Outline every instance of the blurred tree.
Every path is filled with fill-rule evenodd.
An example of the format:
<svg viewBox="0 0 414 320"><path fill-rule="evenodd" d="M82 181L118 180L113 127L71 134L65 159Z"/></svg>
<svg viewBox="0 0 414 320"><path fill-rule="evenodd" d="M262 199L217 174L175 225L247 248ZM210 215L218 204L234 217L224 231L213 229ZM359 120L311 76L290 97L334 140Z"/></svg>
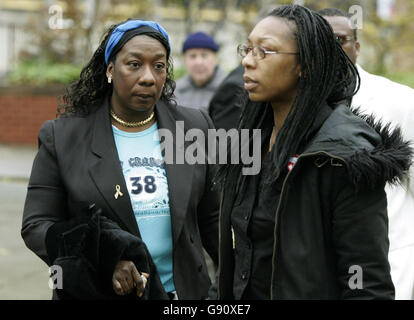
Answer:
<svg viewBox="0 0 414 320"><path fill-rule="evenodd" d="M312 0L307 0L305 4L310 8L315 10L319 10L326 7L332 7L341 9L348 13L352 5L360 5L363 11L363 16L362 29L358 30L358 36L362 42L361 53L362 58L366 56L364 65L366 65L370 71L377 73L384 74L391 71L393 72L409 68L414 71L414 62L406 57L414 55L414 49L412 45L414 41L414 24L412 18L414 15L414 4L412 0L393 0L389 19L379 13L379 8L382 3L389 3L389 1L377 0L366 0L362 1L348 0L324 0L320 1Z"/></svg>
<svg viewBox="0 0 414 320"><path fill-rule="evenodd" d="M200 19L200 2L202 2L202 0L182 0L182 4L186 10L185 11L185 34L189 34L193 32L193 26L197 24L199 24L198 23Z"/></svg>
<svg viewBox="0 0 414 320"><path fill-rule="evenodd" d="M244 27L245 31L246 29L247 34L251 31L254 26L254 25L257 20L258 14L262 8L263 4L259 1L245 0L237 0L236 5L237 10L238 10L243 13L242 15L242 19L240 22Z"/></svg>
<svg viewBox="0 0 414 320"><path fill-rule="evenodd" d="M240 28L230 28L229 26L240 25L247 35L251 31L259 16L268 8L283 4L301 3L312 9L317 10L327 7L337 7L347 12L352 5L359 4L363 9L363 29L358 32L363 41L364 54L372 52L372 58L367 60L369 70L383 73L387 71L387 63L394 61L393 67L402 69L407 68L413 68L414 61L409 62L408 57L413 54L414 30L412 19L414 15L414 4L412 0L395 0L395 12L389 20L383 19L377 15L377 0L244 0L230 0L226 1L212 0L63 0L37 0L43 3L43 8L28 25L27 32L33 35L27 44L27 50L20 55L26 60L63 62L84 65L92 54L100 40L103 32L109 25L130 18L151 19L163 23L164 19L170 23L183 22L183 34L194 32L194 28L199 27L201 23L208 22L211 26L210 33L215 36L231 32L240 32ZM51 28L50 23L55 17L59 18L58 14L48 11L55 5L62 9L62 25L58 28ZM237 34L235 37L220 38L232 41L238 41L246 36Z"/></svg>
<svg viewBox="0 0 414 320"><path fill-rule="evenodd" d="M377 10L373 10L366 12L365 21L362 35L367 47L373 47L372 54L375 59L371 59L370 69L375 72L383 74L389 72L393 72L409 68L414 72L414 64L410 58L414 52L412 44L414 43L414 24L412 18L414 14L414 3L409 0L396 0L393 13L389 19L381 18L378 14ZM399 61L399 57L406 61Z"/></svg>
<svg viewBox="0 0 414 320"><path fill-rule="evenodd" d="M108 23L117 23L128 18L147 18L153 15L153 3L149 0L143 0L139 1L131 0L61 0L57 2L49 0L44 0L42 10L27 24L27 31L34 35L32 39L32 45L37 48L37 52L30 50L21 51L21 57L25 60L37 60L59 62L69 62L77 64L84 64L90 57L94 50L96 34L102 34ZM59 16L59 9L62 16ZM55 28L52 24L56 24ZM50 9L57 9L58 11Z"/></svg>

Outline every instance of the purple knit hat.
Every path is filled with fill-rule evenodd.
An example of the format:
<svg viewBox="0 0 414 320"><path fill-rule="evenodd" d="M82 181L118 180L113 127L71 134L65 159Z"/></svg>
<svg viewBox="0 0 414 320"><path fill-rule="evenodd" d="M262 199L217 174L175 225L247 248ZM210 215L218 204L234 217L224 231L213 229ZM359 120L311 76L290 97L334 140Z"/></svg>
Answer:
<svg viewBox="0 0 414 320"><path fill-rule="evenodd" d="M215 52L217 52L219 47L218 46L212 37L207 34L203 32L195 32L197 33L190 34L185 41L183 45L182 52L184 53L186 50L194 48L202 48L209 49Z"/></svg>

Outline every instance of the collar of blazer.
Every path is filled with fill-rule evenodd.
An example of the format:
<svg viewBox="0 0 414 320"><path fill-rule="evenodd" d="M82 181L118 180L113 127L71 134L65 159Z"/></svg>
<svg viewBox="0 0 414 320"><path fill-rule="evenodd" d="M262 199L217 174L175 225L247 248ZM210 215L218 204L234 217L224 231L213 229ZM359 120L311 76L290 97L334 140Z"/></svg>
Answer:
<svg viewBox="0 0 414 320"><path fill-rule="evenodd" d="M133 211L117 152L110 120L108 99L106 99L104 105L94 114L95 118L92 131L93 133L91 149L93 157L89 171L92 178L101 194L105 199L113 211L120 219L124 223L123 228L135 235L140 236L140 234ZM165 165L168 184L173 239L173 243L176 243L182 229L188 209L191 196L194 165L173 163ZM183 120L179 118L179 113L176 112L176 107L168 105L160 101L156 105L155 112L157 119L159 128L170 129L175 139L176 133L176 121ZM123 195L116 199L114 196L118 184ZM176 144L174 138L174 153L176 149Z"/></svg>

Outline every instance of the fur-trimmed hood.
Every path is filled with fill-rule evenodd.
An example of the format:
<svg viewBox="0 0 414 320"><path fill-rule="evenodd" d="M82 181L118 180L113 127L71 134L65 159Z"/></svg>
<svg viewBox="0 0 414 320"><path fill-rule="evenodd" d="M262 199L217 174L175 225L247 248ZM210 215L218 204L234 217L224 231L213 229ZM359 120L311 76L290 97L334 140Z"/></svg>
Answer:
<svg viewBox="0 0 414 320"><path fill-rule="evenodd" d="M343 159L348 167L349 177L353 184L357 187L364 185L372 188L384 183L397 184L402 184L407 175L412 162L413 150L409 141L404 141L399 127L392 126L391 123L383 124L381 119L375 119L374 115L362 114L359 109L350 110L347 106L341 104L337 106L323 124L303 153L312 153L320 151L334 156Z"/></svg>

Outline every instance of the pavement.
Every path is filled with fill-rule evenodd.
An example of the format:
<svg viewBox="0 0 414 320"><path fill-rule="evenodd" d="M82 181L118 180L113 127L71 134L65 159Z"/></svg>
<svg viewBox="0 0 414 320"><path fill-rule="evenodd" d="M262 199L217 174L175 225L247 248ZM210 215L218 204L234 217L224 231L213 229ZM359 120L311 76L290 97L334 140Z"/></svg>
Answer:
<svg viewBox="0 0 414 320"><path fill-rule="evenodd" d="M37 146L16 146L12 145L0 144L0 180L17 181L28 181L30 174L34 158L37 152Z"/></svg>
<svg viewBox="0 0 414 320"><path fill-rule="evenodd" d="M39 258L25 246L20 234L23 210L27 189L27 185L30 174L33 161L37 151L37 147L14 146L10 145L0 144L0 300L50 300L52 292L48 285L49 275L48 266Z"/></svg>

